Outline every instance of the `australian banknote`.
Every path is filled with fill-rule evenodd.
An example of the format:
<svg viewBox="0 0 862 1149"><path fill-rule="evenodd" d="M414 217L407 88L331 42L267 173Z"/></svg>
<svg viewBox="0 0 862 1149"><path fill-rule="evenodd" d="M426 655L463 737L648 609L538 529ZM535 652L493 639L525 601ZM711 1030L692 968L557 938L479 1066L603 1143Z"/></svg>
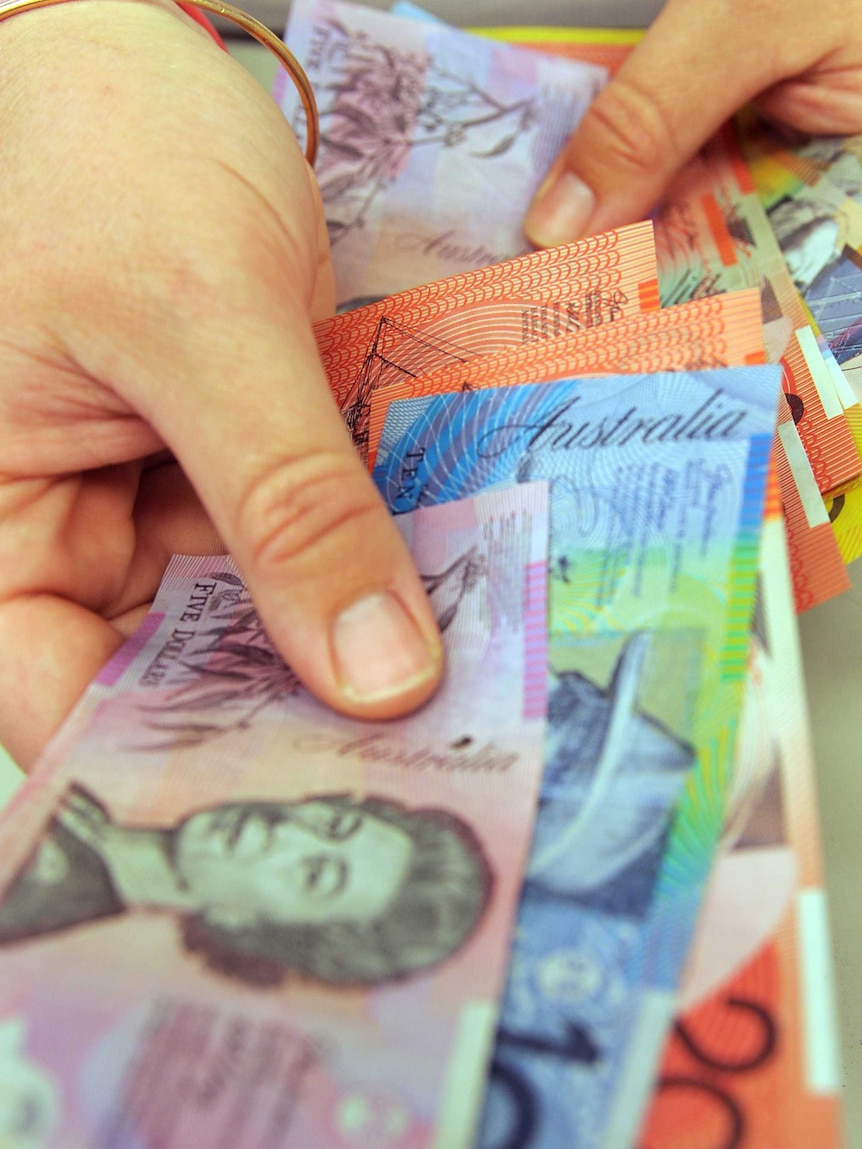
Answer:
<svg viewBox="0 0 862 1149"><path fill-rule="evenodd" d="M849 361L862 351L857 310L852 299L860 284L859 260L862 249L862 179L858 157L860 144L858 136L843 140L824 138L793 148L752 114L742 117L744 147L758 188L793 277L821 330L825 333L840 362Z"/></svg>
<svg viewBox="0 0 862 1149"><path fill-rule="evenodd" d="M712 141L702 156L696 157L676 182L657 213L663 298L666 303L757 285L763 298L764 330L770 357L783 362L788 405L780 409L782 483L793 486L786 498L795 593L798 609L804 610L847 589L849 583L827 513L817 491L836 490L859 473L859 453L848 415L830 380L830 372L821 355L735 141L727 134ZM596 34L586 42L541 30L509 29L501 34L541 48L596 60L605 46L611 51L604 61L614 68L630 46L612 37L606 46ZM354 420L359 412L361 449L365 450L367 414L362 404L347 417ZM434 205L427 205L427 219L433 219ZM340 258L336 244L334 251L336 267Z"/></svg>
<svg viewBox="0 0 862 1149"><path fill-rule="evenodd" d="M776 498L768 502L758 566L758 598L752 626L751 663L720 852L712 873L680 990L679 1007L639 1143L669 1149L734 1142L749 1149L766 1149L778 1143L787 1149L835 1149L842 1144L839 1100L841 1084L832 958L817 813L816 779L811 747L799 639L789 578L784 531Z"/></svg>
<svg viewBox="0 0 862 1149"><path fill-rule="evenodd" d="M480 1145L623 1147L632 1144L673 1010L677 984L722 819L746 658L761 510L781 374L775 366L709 372L564 382L400 401L389 408L374 478L392 509L403 510L500 483L542 476L551 482L551 573L549 730L542 795L496 1044Z"/></svg>
<svg viewBox="0 0 862 1149"><path fill-rule="evenodd" d="M764 299L764 325L771 361L784 361L786 376L785 388L793 404L793 414L816 471L817 484L824 493L853 477L850 473L856 465L844 421L815 348L799 345L795 335L809 326L810 318L794 292L791 277L762 206L732 127L718 133L681 171L654 212L658 244L662 300L665 305L720 292L759 285ZM512 28L497 30L495 35L567 58L591 62L601 60L612 71L618 67L639 37L606 30ZM858 170L852 147L843 168L848 187L852 185ZM818 152L814 140L810 151Z"/></svg>
<svg viewBox="0 0 862 1149"><path fill-rule="evenodd" d="M756 187L796 285L815 323L854 389L858 405L860 393L858 360L862 350L857 312L854 305L860 283L859 265L862 260L862 183L859 172L859 137L814 139L792 147L750 111L737 117L741 138Z"/></svg>
<svg viewBox="0 0 862 1149"><path fill-rule="evenodd" d="M695 370L727 366L743 366L765 361L759 293L750 290L710 297L671 307L644 312L631 318L567 334L556 334L540 323L545 312L536 308L536 329L533 336L504 351L468 359L455 359L423 375L404 370L399 378L393 373L386 385L374 389L370 398L371 408L368 421L368 460L373 465L389 405L399 399L584 376L620 373L652 373L671 370Z"/></svg>
<svg viewBox="0 0 862 1149"><path fill-rule="evenodd" d="M529 251L521 221L543 174L606 77L605 69L560 60L483 39L440 25L432 25L333 0L298 0L292 6L285 37L309 75L320 105L321 143L316 169L332 243L340 304L353 304ZM293 119L296 101L289 85L281 95L283 109Z"/></svg>
<svg viewBox="0 0 862 1149"><path fill-rule="evenodd" d="M563 249L526 257L419 288L319 324L315 332L330 382L359 450L373 462L388 402L400 397L492 385L513 384L579 374L740 365L763 357L762 293L758 290L710 295L676 307L654 308L647 249L649 225L636 225ZM785 404L778 407L776 458L790 540L791 568L798 610L803 610L847 588L848 577L796 426ZM612 268L614 287L605 286L596 298L619 300L613 309L582 305L596 281L592 271L585 282L594 241L603 266Z"/></svg>
<svg viewBox="0 0 862 1149"><path fill-rule="evenodd" d="M762 291L765 340L770 360L783 363L788 406L780 409L782 481L795 487L786 497L790 554L797 607L803 611L849 588L841 557L855 536L845 529L840 550L821 500L815 492L839 491L859 474L862 439L862 410L845 389L843 397L833 388L834 374L819 351L810 320L796 292L732 131L717 135L682 171L655 212L663 302L667 304L755 285ZM513 28L493 30L494 37L616 70L639 37L611 31Z"/></svg>
<svg viewBox="0 0 862 1149"><path fill-rule="evenodd" d="M741 136L756 187L799 292L811 314L811 324L858 450L862 454L862 337L858 314L858 295L862 282L862 181L859 177L858 138L814 140L793 149L751 113L739 117ZM849 562L862 555L862 540L857 526L862 519L862 491L857 481L829 493L825 506L844 562Z"/></svg>
<svg viewBox="0 0 862 1149"><path fill-rule="evenodd" d="M103 671L12 806L0 832L0 1109L27 1119L28 1149L129 1148L328 1149L373 1146L471 1146L540 780L546 707L547 490L540 482L405 517L403 528L440 620L448 656L446 681L433 701L413 718L373 725L337 716L308 696L268 642L238 571L226 556L175 559L144 625Z"/></svg>
<svg viewBox="0 0 862 1149"><path fill-rule="evenodd" d="M805 609L847 589L847 580L821 500L813 495L813 488L823 493L853 481L859 470L859 455L848 419L810 325L810 319L795 288L731 128L715 136L675 182L660 209L661 221L656 220L661 283L677 282L687 291L685 278L694 268L703 279L700 290L712 292L745 283L756 284L761 290L768 358L783 365L786 402L780 409L779 432L785 444L782 472L795 483L794 503L804 512L793 524L790 549L798 608Z"/></svg>
<svg viewBox="0 0 862 1149"><path fill-rule="evenodd" d="M371 396L394 381L426 374L451 363L461 363L508 348L614 323L631 316L658 309L659 300L652 226L648 221L544 252L537 252L416 287L315 324L315 337L330 386L358 449L366 450Z"/></svg>
<svg viewBox="0 0 862 1149"><path fill-rule="evenodd" d="M851 385L852 396L841 395L851 426L858 432L862 417L858 403L862 394L858 364L862 343L855 301L859 292L862 256L862 185L858 171L858 137L842 142L823 138L792 149L751 112L738 116L741 138L752 176L794 282L812 318L813 327L820 331ZM842 373L832 373L841 394ZM838 185L830 178L833 171L842 184Z"/></svg>
<svg viewBox="0 0 862 1149"><path fill-rule="evenodd" d="M832 1143L834 1124L834 1081L829 1085L829 1010L814 1010L813 1028L821 1034L806 1062L803 1056L807 996L811 991L810 979L803 995L794 958L800 949L794 940L794 922L785 920L775 934L781 974L773 977L775 948L762 960L755 960L738 974L738 980L725 986L722 999L705 1003L712 1011L685 1018L686 1025L697 1027L687 1042L676 1038L683 1057L669 1067L662 1094L661 1122L646 1132L647 1144L673 1144L673 1135L683 1144L712 1135L718 1139L733 1128L753 1145L770 1144L775 1120L780 1119L788 1143L808 1144L821 1134L825 1144ZM771 602L770 679L783 672L785 708L780 722L772 724L783 746L784 790L793 789L800 810L806 805L810 812L810 764L806 767L806 736L799 723L804 710L797 662L787 656L796 630L780 610L788 604L780 591L767 596ZM759 822L768 814L775 847L781 836L776 827L782 816L775 809L777 785L765 786L762 776L747 792L748 806L759 795ZM774 543L782 525L774 517L767 529L764 554L769 556L769 577L761 565L761 586L782 578L781 560L787 561L786 551ZM612 57L601 52L606 46L612 53L619 45L600 43L594 33L580 38L577 49L604 63L612 63ZM548 48L550 40L574 39L559 30L518 30L516 35ZM815 149L820 160L825 153L823 145L832 144L828 155L847 168L847 157L840 155L848 141L813 141L804 151ZM830 517L840 524L850 522L852 503L840 495L829 503ZM769 847L762 834L755 844L751 833L737 837L738 856L763 858L765 850L746 855L741 852L754 846ZM726 955L727 947L713 946L719 935L739 939L740 929L726 930L724 918L706 947ZM712 203L712 224L703 219L710 233L722 235L726 225ZM397 383L393 392L402 394L431 382L428 377ZM757 646L755 677L759 690L763 680L764 646ZM838 291L829 301L839 320L842 306L852 301ZM485 375L474 365L461 367L462 383ZM729 1007L726 999L734 994L747 1000L751 1009ZM705 991L702 984L686 986L687 1001L692 1004L692 993L702 999ZM804 497L816 513L819 500L813 482ZM386 403L383 392L375 396L381 426L385 415ZM759 1019L752 1006L758 1004L769 1020L762 1030L757 1028ZM815 981L828 985L829 972L821 962ZM753 1053L749 1043L752 1036L765 1039ZM805 889L816 896L816 872ZM852 539L850 530L838 537L843 545ZM805 514L801 500L789 510ZM723 252L730 249L729 233L724 234ZM791 835L799 857L800 839ZM785 834L783 857L790 855ZM684 1108L687 1120L679 1121L680 1109ZM719 976L713 967L711 983ZM791 908L784 919L796 916ZM805 841L811 843L811 833L805 833ZM761 631L766 624L760 611ZM788 752L795 766L788 767ZM743 736L750 748L751 735ZM693 1129L691 1117L700 1121ZM792 669L796 665L795 690ZM777 1101L778 1091L786 1104Z"/></svg>

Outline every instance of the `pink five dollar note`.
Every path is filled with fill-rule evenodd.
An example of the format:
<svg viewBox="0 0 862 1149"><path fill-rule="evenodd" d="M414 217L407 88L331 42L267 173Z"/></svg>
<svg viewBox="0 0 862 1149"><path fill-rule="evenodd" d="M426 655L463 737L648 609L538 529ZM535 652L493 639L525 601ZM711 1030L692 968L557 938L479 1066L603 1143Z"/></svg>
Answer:
<svg viewBox="0 0 862 1149"><path fill-rule="evenodd" d="M321 140L315 170L331 242L339 305L352 305L527 252L531 248L523 231L523 216L545 172L606 78L605 70L486 40L443 25L405 19L359 4L322 0L293 0L285 39L306 70L319 102ZM282 83L279 94L284 112L302 134L303 125L292 85Z"/></svg>
<svg viewBox="0 0 862 1149"><path fill-rule="evenodd" d="M37 1133L27 1149L421 1149L457 1149L471 1143L535 810L544 738L546 651L547 489L535 483L399 518L440 619L448 654L446 679L438 695L416 716L385 724L364 724L331 713L306 694L268 642L238 572L227 557L175 558L143 627L104 669L8 813L0 837L0 1029L15 1031L9 1059L13 1099Z"/></svg>

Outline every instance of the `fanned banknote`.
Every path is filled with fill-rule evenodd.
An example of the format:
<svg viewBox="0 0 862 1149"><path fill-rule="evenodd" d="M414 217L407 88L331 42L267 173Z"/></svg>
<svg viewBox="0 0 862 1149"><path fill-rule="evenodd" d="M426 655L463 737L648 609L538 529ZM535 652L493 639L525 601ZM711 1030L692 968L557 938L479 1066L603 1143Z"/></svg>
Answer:
<svg viewBox="0 0 862 1149"><path fill-rule="evenodd" d="M849 480L858 465L824 368L809 343L799 346L793 335L807 326L810 319L797 298L775 238L759 202L733 129L721 130L681 171L655 212L662 298L665 305L720 292L760 286L764 295L764 319L772 361L783 360L788 376L786 387L794 400L794 415L817 472L818 487L825 492ZM480 31L506 40L582 62L600 62L612 72L620 65L639 38L638 32L620 34L616 30L511 28ZM845 182L851 187L860 167L851 146L843 168ZM837 154L839 141L833 141L832 155ZM810 150L817 155L816 141Z"/></svg>
<svg viewBox="0 0 862 1149"><path fill-rule="evenodd" d="M720 295L653 311L565 336L538 329L533 339L502 353L455 361L428 374L407 373L372 392L368 429L368 460L373 465L389 405L399 399L592 375L631 373L641 374L672 370L695 370L725 366L743 366L765 361L759 292L751 291Z"/></svg>
<svg viewBox="0 0 862 1149"><path fill-rule="evenodd" d="M782 248L787 247L803 272L802 287L806 302L835 355L854 387L857 397L862 397L862 327L860 323L858 302L862 284L862 275L858 234L858 212L862 201L862 135L840 138L816 137L784 151L780 157L809 187L825 189L833 210L815 202L807 220L792 218L794 213L787 209L787 217L777 218L773 211L770 215ZM833 187L846 198L842 201L832 191Z"/></svg>
<svg viewBox="0 0 862 1149"><path fill-rule="evenodd" d="M857 373L853 365L860 326L853 316L855 294L860 285L859 263L862 259L862 191L847 195L814 165L785 146L750 109L737 118L739 133L756 190L763 204L794 285L801 297L796 309L806 314L810 328L823 337L817 341L858 450L862 444L862 410L859 396L853 388ZM808 338L807 358L815 375L822 370ZM852 386L846 380L836 363L844 367ZM825 382L817 384L825 394ZM840 489L840 483L828 490Z"/></svg>
<svg viewBox="0 0 862 1149"><path fill-rule="evenodd" d="M657 214L663 301L667 304L702 295L761 284L763 290L765 329L771 335L772 359L783 359L794 420L799 421L811 452L810 460L796 428L783 412L785 457L783 479L796 485L787 505L789 553L798 610L805 610L848 589L850 583L818 492L850 481L862 443L862 427L856 428L851 404L827 384L831 365L813 354L810 318L795 297L789 274L776 257L775 240L760 208L736 141L726 134L710 143L710 170L703 170L707 152L693 160L672 186ZM481 31L509 42L523 44L562 57L600 64L615 72L642 34L604 29L556 29L513 27ZM844 550L848 554L857 536L854 523L862 518L854 509L853 527L847 526ZM817 426L812 426L812 412L816 414Z"/></svg>
<svg viewBox="0 0 862 1149"><path fill-rule="evenodd" d="M806 609L845 590L849 585L819 494L851 482L859 472L859 456L847 418L805 312L730 128L714 137L673 184L656 219L660 277L664 292L672 282L676 294L694 290L710 292L751 284L761 288L768 357L784 367L787 404L780 407L779 433L785 455L781 461L782 489L788 509L790 551L798 610Z"/></svg>
<svg viewBox="0 0 862 1149"><path fill-rule="evenodd" d="M3 824L0 857L0 1025L13 1062L2 1061L4 1086L45 1149L346 1149L376 1145L449 1149L471 1146L540 780L546 705L547 489L541 482L422 512L402 524L442 627L448 656L446 679L435 700L409 719L371 725L335 715L302 691L267 639L237 570L226 556L174 559L146 622L103 671L14 802Z"/></svg>
<svg viewBox="0 0 862 1149"><path fill-rule="evenodd" d="M755 302L750 292L724 293L577 332L567 336L557 334L559 328L540 321L543 313L534 311L531 324L518 323L519 313L513 311L515 326L506 323L507 308L485 311L485 323L472 339L490 347L495 337L501 345L522 337L508 354L477 356L448 354L452 348L434 340L420 328L412 328L410 343L400 343L400 355L375 344L361 371L361 420L351 421L355 408L348 411L348 424L361 429L360 446L373 464L388 405L400 398L592 374L687 369L757 362L763 358L760 295ZM791 544L791 566L798 609L803 610L845 588L848 576L794 424L784 406L777 430L775 459ZM418 347L420 353L407 357L410 346Z"/></svg>
<svg viewBox="0 0 862 1149"><path fill-rule="evenodd" d="M549 731L541 801L519 917L479 1146L620 1147L632 1144L673 1010L675 991L722 820L745 663L760 519L781 372L776 366L556 383L400 401L389 408L374 478L392 509L408 509L492 485L542 476L551 482L551 574Z"/></svg>
<svg viewBox="0 0 862 1149"><path fill-rule="evenodd" d="M607 325L659 306L652 224L642 223L547 251L538 252L420 286L316 324L315 337L332 391L359 450L366 449L371 396L399 379L426 374L443 366L574 331Z"/></svg>
<svg viewBox="0 0 862 1149"><path fill-rule="evenodd" d="M555 59L442 26L423 23L332 0L294 0L285 37L309 75L320 105L321 143L316 169L333 247L339 303L350 304L380 297L469 268L486 265L530 250L522 229L523 217L542 176L606 78L604 69ZM287 116L294 119L298 103L289 84L279 97Z"/></svg>
<svg viewBox="0 0 862 1149"><path fill-rule="evenodd" d="M791 150L752 115L741 117L742 137L755 183L795 283L811 313L823 355L831 374L858 451L862 454L862 329L859 320L859 293L862 288L862 181L857 154L860 146L858 138L843 141L822 139ZM857 481L845 489L832 492L825 505L844 561L849 562L862 555L862 541L858 526L862 518L862 489ZM842 185L831 182L833 172Z"/></svg>
<svg viewBox="0 0 862 1149"><path fill-rule="evenodd" d="M815 328L793 289L789 274L759 202L734 135L729 129L718 134L678 175L656 212L660 253L662 298L666 304L756 285L763 290L765 334L771 361L784 363L787 398L807 456L792 443L785 474L797 481L788 528L795 574L797 604L801 610L848 588L818 499L810 497L812 475L819 491L836 491L854 481L862 465L862 408L840 383L840 376L818 351ZM612 30L506 28L481 30L482 34L616 70L641 35L635 31L622 33ZM842 171L852 186L859 172L851 151ZM422 12L410 3L394 7L416 16ZM810 160L799 160L809 173L813 170ZM791 413L784 409L781 421L789 422ZM789 427L784 436L796 438ZM832 384L838 378L838 395Z"/></svg>
<svg viewBox="0 0 862 1149"><path fill-rule="evenodd" d="M653 1100L638 1143L650 1149L688 1149L693 1145L737 1144L742 1149L810 1149L832 1149L842 1145L839 1098L841 1081L832 959L818 826L815 771L811 750L799 640L789 579L783 524L775 505L764 526L759 563L759 594L752 632L751 666L721 849L712 874L680 993L681 1010L666 1048Z"/></svg>
<svg viewBox="0 0 862 1149"><path fill-rule="evenodd" d="M859 266L862 249L862 178L858 156L860 145L858 137L840 141L827 138L813 141L806 147L792 149L752 114L741 118L743 148L794 282L841 363L851 360L862 351L858 310L858 295L862 274ZM832 178L833 173L841 182L840 187Z"/></svg>
<svg viewBox="0 0 862 1149"><path fill-rule="evenodd" d="M862 417L855 433L851 415L833 385L832 372L818 350L817 341L767 221L735 139L726 132L712 140L702 155L694 158L673 185L658 212L662 293L666 304L756 285L762 292L766 340L771 360L783 362L788 405L780 409L780 471L788 523L789 549L797 608L803 611L849 588L849 579L820 492L840 489L859 475ZM551 29L498 29L494 35L574 58L617 67L636 39L607 32L579 33ZM845 517L843 550L847 552L856 536Z"/></svg>

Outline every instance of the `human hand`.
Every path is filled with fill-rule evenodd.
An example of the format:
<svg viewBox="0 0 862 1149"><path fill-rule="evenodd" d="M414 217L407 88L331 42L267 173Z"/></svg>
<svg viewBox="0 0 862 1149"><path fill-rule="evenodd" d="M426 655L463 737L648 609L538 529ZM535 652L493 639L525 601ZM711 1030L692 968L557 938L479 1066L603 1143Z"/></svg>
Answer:
<svg viewBox="0 0 862 1149"><path fill-rule="evenodd" d="M539 246L551 246L645 218L677 172L728 117L753 98L767 119L805 133L833 135L862 132L862 2L853 0L719 0L699 4L690 0L669 0L641 42L595 101L542 184L525 221L526 234Z"/></svg>
<svg viewBox="0 0 862 1149"><path fill-rule="evenodd" d="M0 24L0 227L5 242L0 274L0 740L23 767L31 763L87 685L145 613L171 553L232 552L242 569L271 638L309 688L339 710L370 718L395 716L419 704L434 690L442 665L437 627L408 553L351 446L319 361L309 321L331 311L333 291L325 226L314 182L282 114L259 86L168 0L78 0L16 16Z"/></svg>

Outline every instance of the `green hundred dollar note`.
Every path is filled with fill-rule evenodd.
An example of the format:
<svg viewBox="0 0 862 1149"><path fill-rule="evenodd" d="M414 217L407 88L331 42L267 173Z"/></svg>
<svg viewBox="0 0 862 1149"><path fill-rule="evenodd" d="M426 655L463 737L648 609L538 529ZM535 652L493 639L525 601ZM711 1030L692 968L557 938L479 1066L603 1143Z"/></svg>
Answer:
<svg viewBox="0 0 862 1149"><path fill-rule="evenodd" d="M27 1117L31 1145L51 1149L333 1149L377 1145L450 1149L471 1144L541 774L546 676L547 491L541 482L425 511L399 521L437 610L448 653L446 680L433 701L409 719L369 725L334 714L306 694L270 645L237 570L227 557L176 558L144 625L104 670L13 805L0 834L0 1105Z"/></svg>

